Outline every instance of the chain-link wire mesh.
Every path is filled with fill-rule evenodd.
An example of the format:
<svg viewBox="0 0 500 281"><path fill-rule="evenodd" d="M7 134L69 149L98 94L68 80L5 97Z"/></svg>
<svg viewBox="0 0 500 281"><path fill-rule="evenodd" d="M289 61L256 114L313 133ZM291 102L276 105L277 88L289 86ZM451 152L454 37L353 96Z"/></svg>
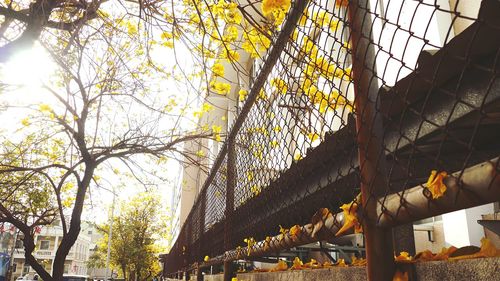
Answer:
<svg viewBox="0 0 500 281"><path fill-rule="evenodd" d="M190 215L166 261L167 272L177 272L210 256L213 263L269 254L314 241L332 239L343 234L361 231L363 227L388 229L428 217L499 200L498 161L489 161L499 156L500 119L499 48L500 41L499 2L491 0L480 1L380 0L360 1L334 0L308 1L305 10L295 3L281 30L274 38L276 53L270 52L261 66L262 75L258 76L252 90L245 105L250 109L240 115L226 142ZM177 259L194 245L198 247L188 259ZM285 43L279 45L280 37L288 31L292 30ZM234 154L234 162L228 161L228 152ZM388 257L393 258L392 244L388 250ZM228 173L232 173L235 181L228 181Z"/></svg>

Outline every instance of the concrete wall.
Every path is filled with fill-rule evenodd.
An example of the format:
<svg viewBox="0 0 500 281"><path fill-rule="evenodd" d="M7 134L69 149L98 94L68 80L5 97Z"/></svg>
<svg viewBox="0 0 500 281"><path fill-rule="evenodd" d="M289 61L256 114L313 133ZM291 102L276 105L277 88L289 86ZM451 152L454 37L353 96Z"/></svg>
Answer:
<svg viewBox="0 0 500 281"><path fill-rule="evenodd" d="M485 236L484 230L483 226L479 225L476 221L481 219L481 215L494 213L494 204L488 204L486 205L480 206L473 208L456 211L443 215L443 223L446 246L454 245L455 247L459 247L471 245L480 246L480 239Z"/></svg>
<svg viewBox="0 0 500 281"><path fill-rule="evenodd" d="M500 258L485 258L483 259L464 260L453 262L444 261L419 263L415 265L415 269L417 280L426 281L499 281ZM238 281L275 281L294 280L298 281L315 280L336 280L363 281L367 280L365 267L349 267L347 268L337 268L281 272L265 273L249 273L237 275Z"/></svg>
<svg viewBox="0 0 500 281"><path fill-rule="evenodd" d="M440 222L436 222L431 224L433 230L432 237L432 241L430 241L427 231L414 231L416 253L426 250L430 250L433 252L440 252L442 248L446 246L445 238L444 233L443 224L440 220Z"/></svg>

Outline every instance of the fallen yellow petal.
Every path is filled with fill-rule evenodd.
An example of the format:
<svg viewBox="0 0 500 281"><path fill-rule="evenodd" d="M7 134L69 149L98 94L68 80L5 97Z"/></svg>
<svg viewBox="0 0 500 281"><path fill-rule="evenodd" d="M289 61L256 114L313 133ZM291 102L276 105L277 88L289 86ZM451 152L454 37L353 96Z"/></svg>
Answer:
<svg viewBox="0 0 500 281"><path fill-rule="evenodd" d="M348 204L345 204L340 207L343 211L344 217L344 223L343 225L334 236L338 236L344 233L350 229L354 227L360 228L360 224L357 218L357 215L358 203L354 201Z"/></svg>
<svg viewBox="0 0 500 281"><path fill-rule="evenodd" d="M295 226L291 227L289 231L291 239L294 241L297 241L298 239L298 235L299 235L301 231L301 227L298 225L293 225Z"/></svg>
<svg viewBox="0 0 500 281"><path fill-rule="evenodd" d="M276 271L286 271L288 268L288 266L286 262L282 260L280 260L277 265L270 270L271 272Z"/></svg>
<svg viewBox="0 0 500 281"><path fill-rule="evenodd" d="M398 262L405 263L409 263L413 261L413 259L409 254L409 253L404 251L399 253L401 254L399 255L396 258L395 256L395 261Z"/></svg>
<svg viewBox="0 0 500 281"><path fill-rule="evenodd" d="M442 197L445 192L447 188L445 184L444 185L443 180L447 175L447 173L443 171L439 173L438 174L436 170L432 170L430 175L426 184L426 188L431 192L433 200Z"/></svg>
<svg viewBox="0 0 500 281"><path fill-rule="evenodd" d="M300 270L304 269L303 264L303 263L299 257L295 257L294 261L293 262L293 266L292 264L291 270Z"/></svg>
<svg viewBox="0 0 500 281"><path fill-rule="evenodd" d="M344 259L340 259L333 265L340 267L348 267L348 265L346 264Z"/></svg>
<svg viewBox="0 0 500 281"><path fill-rule="evenodd" d="M353 257L352 260L351 265L354 266L366 266L367 264L367 263L366 259L362 258Z"/></svg>
<svg viewBox="0 0 500 281"><path fill-rule="evenodd" d="M500 250L496 249L495 245L487 238L482 238L481 241L481 247L479 252L472 254L459 256L455 257L451 257L450 260L458 260L465 259L478 258L493 257L500 256Z"/></svg>

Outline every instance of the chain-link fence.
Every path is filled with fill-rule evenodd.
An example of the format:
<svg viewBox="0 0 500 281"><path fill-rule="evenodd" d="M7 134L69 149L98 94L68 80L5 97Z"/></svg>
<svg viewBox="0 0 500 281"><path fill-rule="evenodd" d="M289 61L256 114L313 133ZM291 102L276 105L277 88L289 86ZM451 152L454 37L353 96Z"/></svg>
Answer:
<svg viewBox="0 0 500 281"><path fill-rule="evenodd" d="M391 0L318 0L295 2L262 65L246 101L171 252L164 258L166 275L236 260L267 256L294 247L317 241L333 241L343 235L358 231L364 234L370 280L390 280L394 270L393 254L397 250L411 251L413 237L400 237L401 233L413 233L411 222L453 211L496 201L500 198L500 184L498 164L500 128L500 83L499 77L500 2L492 0L477 1Z"/></svg>

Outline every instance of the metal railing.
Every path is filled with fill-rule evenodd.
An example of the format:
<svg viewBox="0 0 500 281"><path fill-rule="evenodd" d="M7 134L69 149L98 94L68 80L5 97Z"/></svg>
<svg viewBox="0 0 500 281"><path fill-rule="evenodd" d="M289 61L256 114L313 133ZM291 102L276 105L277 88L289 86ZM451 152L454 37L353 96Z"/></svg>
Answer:
<svg viewBox="0 0 500 281"><path fill-rule="evenodd" d="M318 1L295 1L257 76L246 101L170 253L163 257L166 276L224 263L226 278L231 277L230 261L265 256L311 242L334 239L354 230L341 231L348 215L353 214L364 234L369 280L391 280L394 270L394 252L414 247L412 238L398 239L400 227L412 230L412 222L453 211L497 201L500 196L499 160L500 148L500 81L499 77L500 37L500 1L483 0L478 16L465 15L460 9L464 1L398 1ZM426 184L432 170L448 172L441 181ZM294 232L279 233L280 226L286 229L299 224Z"/></svg>

